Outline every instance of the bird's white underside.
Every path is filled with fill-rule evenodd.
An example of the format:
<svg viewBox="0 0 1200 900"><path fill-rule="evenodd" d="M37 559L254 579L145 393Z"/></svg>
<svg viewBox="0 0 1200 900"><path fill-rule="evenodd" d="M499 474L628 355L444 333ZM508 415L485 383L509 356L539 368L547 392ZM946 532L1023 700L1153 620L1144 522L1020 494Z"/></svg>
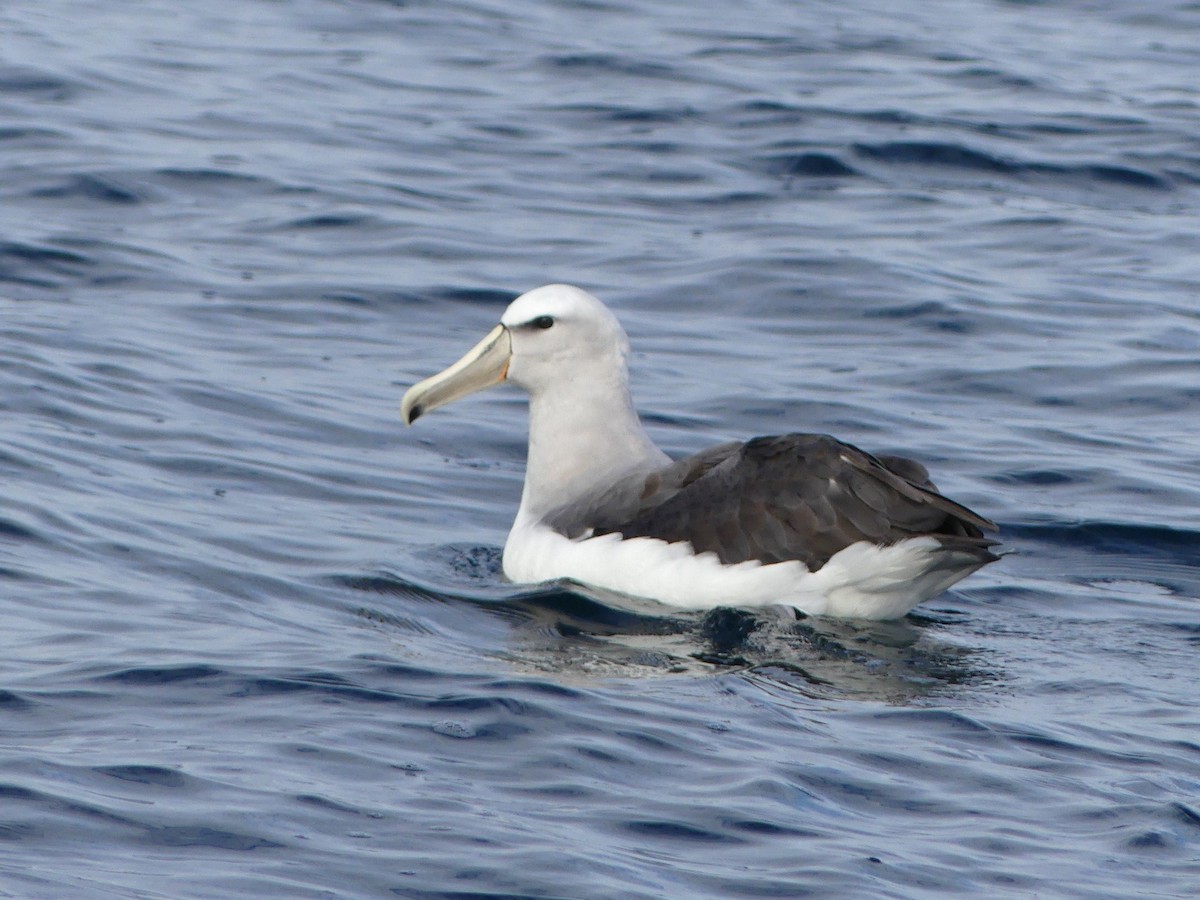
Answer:
<svg viewBox="0 0 1200 900"><path fill-rule="evenodd" d="M726 566L712 553L696 554L687 542L671 543L651 538L624 539L615 533L575 541L538 523L517 519L504 549L503 568L506 577L517 583L537 583L566 579L683 608L712 608L725 605L744 606L790 605L808 614L871 619L896 619L924 600L937 595L968 573L961 569L947 570L944 550L934 537L917 537L883 548L863 541L842 549L815 573L797 560L766 565L753 561Z"/></svg>

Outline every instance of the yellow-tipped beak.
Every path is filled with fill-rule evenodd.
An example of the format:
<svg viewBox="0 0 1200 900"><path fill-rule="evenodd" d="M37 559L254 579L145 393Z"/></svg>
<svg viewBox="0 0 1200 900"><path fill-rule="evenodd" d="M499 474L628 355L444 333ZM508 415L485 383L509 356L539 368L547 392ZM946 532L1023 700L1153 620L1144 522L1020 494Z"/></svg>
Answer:
<svg viewBox="0 0 1200 900"><path fill-rule="evenodd" d="M458 361L443 371L412 386L404 395L401 406L401 413L405 423L410 425L423 414L460 398L498 383L505 379L511 357L511 339L509 331L502 325L497 325L488 335Z"/></svg>

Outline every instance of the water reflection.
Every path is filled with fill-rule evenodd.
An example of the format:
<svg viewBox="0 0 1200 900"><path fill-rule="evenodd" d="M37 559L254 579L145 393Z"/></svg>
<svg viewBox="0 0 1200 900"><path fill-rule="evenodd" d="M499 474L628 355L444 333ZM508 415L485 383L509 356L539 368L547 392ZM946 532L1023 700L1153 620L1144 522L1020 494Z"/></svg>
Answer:
<svg viewBox="0 0 1200 900"><path fill-rule="evenodd" d="M520 590L499 580L491 563L481 565L475 547L472 575L455 585L422 585L394 572L336 578L342 586L396 599L359 609L359 614L380 626L407 632L436 633L523 672L544 673L560 680L708 675L722 671L743 673L759 684L812 698L842 697L902 704L946 694L958 687L993 682L1001 677L978 650L939 637L943 620L921 613L893 622L846 621L807 617L785 606L752 609L720 608L708 611L670 610L660 605L571 584ZM424 618L439 620L439 613L409 609L405 602L451 609L461 634L420 622ZM505 640L489 643L472 640L477 629L489 630L500 622L506 631Z"/></svg>

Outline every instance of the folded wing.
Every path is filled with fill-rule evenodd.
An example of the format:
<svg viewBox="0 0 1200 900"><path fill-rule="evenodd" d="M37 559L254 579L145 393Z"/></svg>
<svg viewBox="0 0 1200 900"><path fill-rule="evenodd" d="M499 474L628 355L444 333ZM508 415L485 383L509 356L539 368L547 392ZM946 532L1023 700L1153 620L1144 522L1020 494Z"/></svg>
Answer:
<svg viewBox="0 0 1200 900"><path fill-rule="evenodd" d="M964 553L979 566L998 558L987 549L997 543L983 537L983 531L995 530L995 524L938 493L923 465L900 457L876 457L827 435L793 434L720 445L648 475L631 476L601 494L561 509L548 523L572 537L619 532L625 538L650 537L672 542L688 541L696 552L712 552L726 565L757 559L765 564L798 559L814 572L839 551L861 540L885 546L918 536L935 536L949 552Z"/></svg>

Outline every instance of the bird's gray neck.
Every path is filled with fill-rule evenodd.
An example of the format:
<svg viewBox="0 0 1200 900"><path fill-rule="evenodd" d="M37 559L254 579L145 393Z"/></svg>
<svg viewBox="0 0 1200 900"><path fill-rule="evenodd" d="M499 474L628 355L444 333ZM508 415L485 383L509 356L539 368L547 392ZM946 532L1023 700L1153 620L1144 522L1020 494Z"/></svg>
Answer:
<svg viewBox="0 0 1200 900"><path fill-rule="evenodd" d="M530 435L525 483L518 517L526 521L539 519L547 513L628 475L655 470L669 463L670 459L652 443L642 427L625 384L619 381L606 383L589 382L586 395L574 390L547 390L530 396Z"/></svg>

